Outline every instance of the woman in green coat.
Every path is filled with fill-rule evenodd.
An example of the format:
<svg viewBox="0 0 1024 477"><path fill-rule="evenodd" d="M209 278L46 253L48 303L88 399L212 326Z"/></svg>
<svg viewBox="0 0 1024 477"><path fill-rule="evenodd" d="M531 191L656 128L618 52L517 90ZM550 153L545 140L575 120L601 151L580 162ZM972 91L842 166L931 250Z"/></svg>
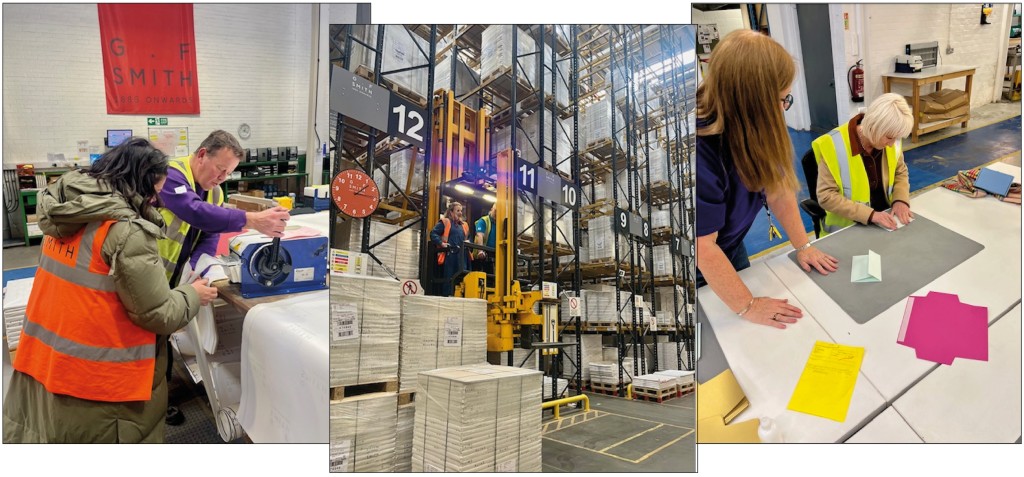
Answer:
<svg viewBox="0 0 1024 477"><path fill-rule="evenodd" d="M186 325L198 313L199 307L212 301L218 293L203 280L170 290L156 245L162 234L163 221L155 206L167 171L167 157L144 139L134 137L103 155L87 172L70 171L39 194L39 224L45 235L42 255L29 306L13 373L3 404L3 442L8 443L161 443L164 439L164 420L167 402L165 337ZM60 266L61 255L45 248L77 243L78 255L92 258L90 262ZM123 341L124 331L143 338L145 344L125 348L103 347L81 341ZM85 308L93 312L65 312L82 306L71 301L75 293L102 301L104 296L112 306ZM135 361L112 358L115 353L139 353ZM130 379L118 371L125 365L132 371ZM98 386L94 383L121 382L116 386ZM75 371L62 371L70 361ZM103 242L98 252L90 244ZM102 371L91 375L80 370ZM106 236L94 234L99 228Z"/></svg>

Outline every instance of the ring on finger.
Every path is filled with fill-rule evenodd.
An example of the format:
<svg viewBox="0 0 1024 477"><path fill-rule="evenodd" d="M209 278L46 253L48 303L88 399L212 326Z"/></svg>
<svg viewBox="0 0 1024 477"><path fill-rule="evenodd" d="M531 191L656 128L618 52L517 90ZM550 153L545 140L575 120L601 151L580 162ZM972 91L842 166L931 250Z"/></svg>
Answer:
<svg viewBox="0 0 1024 477"><path fill-rule="evenodd" d="M772 318L773 321L778 321L778 313L775 313Z"/></svg>

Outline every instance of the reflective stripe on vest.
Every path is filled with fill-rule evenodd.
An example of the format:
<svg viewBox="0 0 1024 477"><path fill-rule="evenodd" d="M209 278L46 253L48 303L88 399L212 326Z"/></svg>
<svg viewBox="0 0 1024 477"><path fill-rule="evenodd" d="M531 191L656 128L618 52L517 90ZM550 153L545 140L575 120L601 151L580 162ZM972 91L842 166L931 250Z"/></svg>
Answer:
<svg viewBox="0 0 1024 477"><path fill-rule="evenodd" d="M442 243L448 243L448 239L450 232L451 227L451 223L450 219L446 217L442 217L442 221L444 225L444 229L442 237ZM467 222L461 222L465 237L468 237L469 228Z"/></svg>
<svg viewBox="0 0 1024 477"><path fill-rule="evenodd" d="M103 260L101 250L110 228L116 221L91 223L74 236L64 240L44 236L40 263L26 309L24 324L13 368L35 378L51 393L68 395L83 399L110 402L144 401L151 398L156 351L156 335L134 324L130 319L115 290L109 266Z"/></svg>
<svg viewBox="0 0 1024 477"><path fill-rule="evenodd" d="M492 229L492 223L490 219L490 215L485 215L482 219L485 223L485 232L484 245L486 245L490 238L490 234Z"/></svg>
<svg viewBox="0 0 1024 477"><path fill-rule="evenodd" d="M815 140L813 146L820 167L827 166L843 193L844 197L855 202L870 206L870 188L861 155L850 156L851 147L849 133L849 123L845 123ZM901 152L901 141L897 141L893 146L885 148L888 176L881 179L888 182L886 189L886 201L891 203L896 168ZM853 224L851 220L828 211L823 225L827 234Z"/></svg>
<svg viewBox="0 0 1024 477"><path fill-rule="evenodd" d="M177 266L184 243L191 226L166 208L161 208L160 212L165 222L165 237L158 240L158 245L162 262L168 279L172 278ZM181 172L192 191L196 190L195 183L190 164L192 156L177 158L169 162L169 166ZM218 206L223 205L223 193L219 185L208 191L206 202Z"/></svg>

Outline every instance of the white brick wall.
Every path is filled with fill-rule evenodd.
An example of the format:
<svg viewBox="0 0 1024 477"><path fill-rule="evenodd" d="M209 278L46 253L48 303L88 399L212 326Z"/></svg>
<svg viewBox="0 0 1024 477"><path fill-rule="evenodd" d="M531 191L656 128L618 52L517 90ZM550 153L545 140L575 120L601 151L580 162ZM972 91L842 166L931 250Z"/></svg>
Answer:
<svg viewBox="0 0 1024 477"><path fill-rule="evenodd" d="M863 6L865 39L863 39L865 60L866 104L883 92L881 74L894 71L894 56L903 53L906 43L939 41L940 64L976 66L977 70L973 78L971 108L991 102L997 69L1002 68L1005 60L1005 51L999 51L1002 37L1009 34L1000 27L1004 19L1009 13L1007 4L995 4L993 13L989 18L990 25L980 25L980 4L966 4L941 5L919 4L872 4ZM964 78L943 82L943 88L964 88ZM894 87L895 92L910 96L910 88L902 85ZM947 43L956 50L951 56L945 54ZM931 92L929 87L924 93Z"/></svg>
<svg viewBox="0 0 1024 477"><path fill-rule="evenodd" d="M234 134L243 121L251 125L252 139L242 141L243 147L280 146L294 145L306 149L311 45L311 5L305 4L194 4L194 17L201 114L197 116L168 116L170 126L189 126L190 148L194 150L211 131L222 128ZM31 5L17 4L3 7L3 165L30 162L45 163L47 152L64 153L69 159L77 153L77 140L89 140L90 145L102 145L106 129L131 128L137 136L146 134L146 115L107 115L97 9L94 4Z"/></svg>

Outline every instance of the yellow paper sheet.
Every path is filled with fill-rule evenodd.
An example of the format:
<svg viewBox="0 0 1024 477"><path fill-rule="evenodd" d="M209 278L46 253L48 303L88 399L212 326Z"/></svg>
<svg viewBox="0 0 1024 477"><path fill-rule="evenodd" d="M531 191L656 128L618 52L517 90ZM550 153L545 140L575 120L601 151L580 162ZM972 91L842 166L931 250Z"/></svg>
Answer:
<svg viewBox="0 0 1024 477"><path fill-rule="evenodd" d="M711 416L699 421L697 425L697 442L701 444L716 443L761 443L758 434L759 419L753 419L726 426L720 416Z"/></svg>
<svg viewBox="0 0 1024 477"><path fill-rule="evenodd" d="M718 375L702 384L697 385L697 421L714 416L720 418L726 416L725 424L738 414L737 408L741 406L740 411L746 408L744 394L731 370L727 369Z"/></svg>
<svg viewBox="0 0 1024 477"><path fill-rule="evenodd" d="M801 412L841 422L845 421L864 354L864 347L855 347L817 341L804 368L787 408L794 411Z"/></svg>

